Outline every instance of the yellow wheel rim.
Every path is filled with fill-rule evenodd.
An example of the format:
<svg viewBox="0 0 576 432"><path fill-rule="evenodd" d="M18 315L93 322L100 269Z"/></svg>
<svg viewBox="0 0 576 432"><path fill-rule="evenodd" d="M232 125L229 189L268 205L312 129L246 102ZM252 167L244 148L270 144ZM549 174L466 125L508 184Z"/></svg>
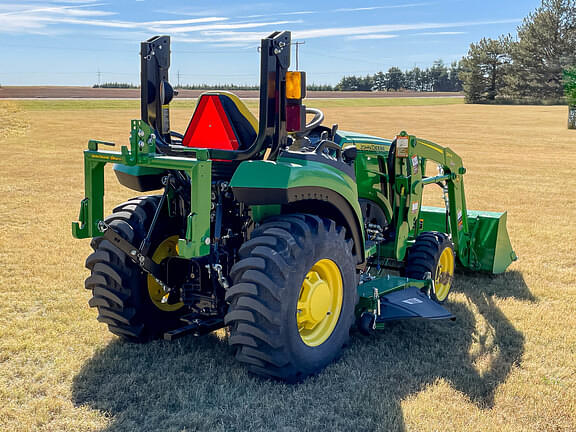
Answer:
<svg viewBox="0 0 576 432"><path fill-rule="evenodd" d="M181 302L173 304L162 303L162 299L166 294L160 284L156 281L154 277L149 274L147 281L149 297L157 308L163 311L169 312L178 310L184 305ZM178 255L177 247L178 241L178 236L174 235L165 239L156 249L151 259L157 264L160 264L165 258Z"/></svg>
<svg viewBox="0 0 576 432"><path fill-rule="evenodd" d="M301 287L297 305L297 324L300 337L307 346L319 346L329 338L337 324L341 311L343 299L343 285L342 276L336 263L329 259L322 259L315 263L306 275Z"/></svg>
<svg viewBox="0 0 576 432"><path fill-rule="evenodd" d="M450 247L446 247L442 252L438 261L436 272L434 287L435 288L434 293L437 300L441 302L447 298L451 285L454 273L454 255L453 251Z"/></svg>

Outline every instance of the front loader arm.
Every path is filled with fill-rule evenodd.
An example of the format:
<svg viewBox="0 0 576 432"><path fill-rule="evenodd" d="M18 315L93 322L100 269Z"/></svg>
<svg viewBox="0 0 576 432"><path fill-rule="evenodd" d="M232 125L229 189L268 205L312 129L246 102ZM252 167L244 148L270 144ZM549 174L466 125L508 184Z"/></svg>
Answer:
<svg viewBox="0 0 576 432"><path fill-rule="evenodd" d="M443 147L430 141L415 137L411 137L409 155L419 157L420 175L422 186L444 182L448 191L447 214L448 225L445 231L450 234L458 255L461 259L469 254L469 230L463 176L466 172L461 158L448 147ZM443 174L433 177L426 178L424 175L427 161L433 161L439 165ZM421 206L422 193L420 193L419 201Z"/></svg>
<svg viewBox="0 0 576 432"><path fill-rule="evenodd" d="M461 265L472 270L487 271L491 273L501 273L517 258L512 248L506 227L506 213L501 213L482 211L468 211L466 203L463 177L466 172L461 158L451 149L423 139L403 133L397 136L393 162L395 179L394 198L394 221L397 232L394 245L396 259L404 259L408 241L417 237L421 231L438 231L450 234L455 247L456 254ZM437 184L443 187L445 194L445 209L422 206L423 186ZM438 175L433 177L425 177L426 163L433 160L441 168Z"/></svg>

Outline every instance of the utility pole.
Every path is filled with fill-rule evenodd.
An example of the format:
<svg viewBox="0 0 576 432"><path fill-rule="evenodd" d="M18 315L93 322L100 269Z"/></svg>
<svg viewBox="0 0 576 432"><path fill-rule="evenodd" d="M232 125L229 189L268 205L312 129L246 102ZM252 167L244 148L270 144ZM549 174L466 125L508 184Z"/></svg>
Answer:
<svg viewBox="0 0 576 432"><path fill-rule="evenodd" d="M296 41L291 43L293 44L291 45L295 45L295 56L296 70L300 69L299 68L299 46L305 44L305 41L299 42L301 41Z"/></svg>
<svg viewBox="0 0 576 432"><path fill-rule="evenodd" d="M181 78L180 70L178 70L177 73L177 87L180 88L180 76Z"/></svg>
<svg viewBox="0 0 576 432"><path fill-rule="evenodd" d="M97 73L98 87L100 87L101 83L101 72L99 68L98 67Z"/></svg>

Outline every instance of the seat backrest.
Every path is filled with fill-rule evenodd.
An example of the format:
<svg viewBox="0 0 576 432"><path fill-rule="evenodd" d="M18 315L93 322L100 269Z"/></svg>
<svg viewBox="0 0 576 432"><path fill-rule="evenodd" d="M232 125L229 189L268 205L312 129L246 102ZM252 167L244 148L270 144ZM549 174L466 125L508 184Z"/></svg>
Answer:
<svg viewBox="0 0 576 432"><path fill-rule="evenodd" d="M242 150L247 148L256 140L258 123L254 116L237 96L229 92L219 91L217 92L207 92L200 95L196 108L185 133L182 144L187 147L231 150Z"/></svg>

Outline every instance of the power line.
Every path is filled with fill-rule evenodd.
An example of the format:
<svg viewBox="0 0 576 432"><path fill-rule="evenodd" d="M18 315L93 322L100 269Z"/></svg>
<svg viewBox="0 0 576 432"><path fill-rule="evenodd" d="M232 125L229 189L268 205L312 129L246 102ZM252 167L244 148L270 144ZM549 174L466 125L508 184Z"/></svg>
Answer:
<svg viewBox="0 0 576 432"><path fill-rule="evenodd" d="M299 70L299 46L302 45L303 45L307 42L303 41L297 41L290 43L295 46L295 56L296 70Z"/></svg>

